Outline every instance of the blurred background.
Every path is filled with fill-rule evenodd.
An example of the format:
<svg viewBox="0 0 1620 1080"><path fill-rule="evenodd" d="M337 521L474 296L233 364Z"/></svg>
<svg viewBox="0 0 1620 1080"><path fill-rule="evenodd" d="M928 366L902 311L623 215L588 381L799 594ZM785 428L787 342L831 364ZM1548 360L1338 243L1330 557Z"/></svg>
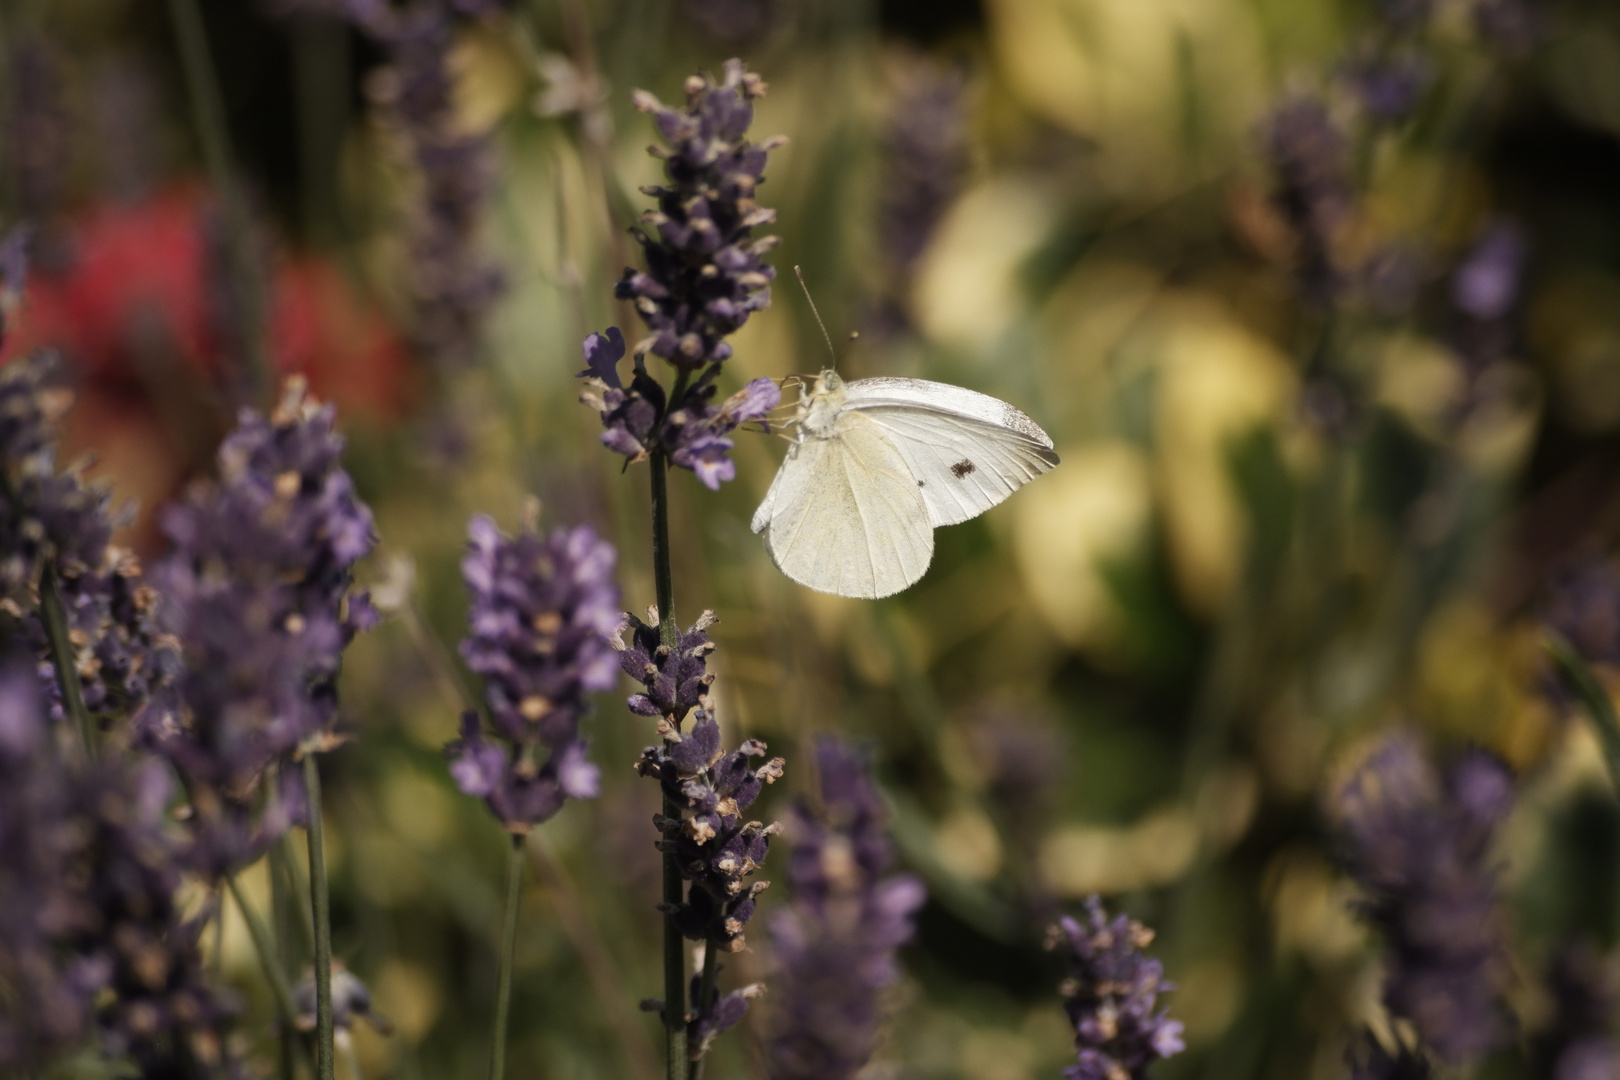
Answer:
<svg viewBox="0 0 1620 1080"><path fill-rule="evenodd" d="M1189 1047L1159 1077L1342 1078L1347 1040L1364 1024L1383 1032L1378 944L1353 916L1354 888L1335 862L1333 792L1382 731L1407 724L1438 747L1482 745L1510 763L1520 792L1501 844L1518 1040L1478 1067L1485 1077L1552 1077L1541 1046L1561 1017L1542 973L1574 954L1602 973L1620 938L1620 815L1593 736L1554 689L1540 644L1549 611L1594 662L1620 656L1611 550L1620 522L1620 8L1596 0L662 0L528 0L474 11L418 0L412 31L384 40L312 0L206 0L198 5L210 76L156 0L12 0L0 15L0 218L33 224L32 277L7 309L9 355L57 347L78 395L66 438L133 507L123 540L150 557L163 549L152 513L211 462L238 405L270 402L270 373L302 372L339 409L359 490L375 510L383 544L363 574L393 615L350 650L342 692L352 743L326 760L336 949L396 1028L354 1035L365 1077L466 1077L483 1071L495 985L504 839L481 805L454 792L441 757L468 682L454 655L466 618L458 565L469 515L485 511L511 529L535 496L545 525L589 521L618 544L625 607L652 604L646 471L602 450L598 415L576 403L582 337L613 324L640 335L611 285L640 252L628 235L660 173L633 89L679 103L684 78L740 55L771 84L752 131L791 140L773 153L759 201L777 210L774 304L738 333L724 388L825 366L822 337L787 269L799 263L835 341L859 331L840 370L943 379L1015 402L1051 432L1064 464L982 518L938 532L934 565L917 587L881 603L822 597L782 579L746 526L783 453L779 439L740 435L737 480L713 494L679 471L672 481L677 611L718 613L716 703L728 738L763 737L789 770L756 811L769 821L804 784L807 738L836 730L871 749L903 860L931 889L874 1076L1007 1080L1054 1075L1074 1059L1043 929L1094 891L1154 927ZM653 729L606 694L588 728L605 789L540 829L520 924L512 1072L536 1077L656 1076L658 1031L635 1003L660 987L653 787L630 768ZM218 958L252 1006L246 1029L269 1045L272 1012L243 926L227 923ZM712 1077L757 1076L769 997L715 1049ZM761 931L730 977L769 979L770 949ZM263 867L246 876L249 895L269 903Z"/></svg>

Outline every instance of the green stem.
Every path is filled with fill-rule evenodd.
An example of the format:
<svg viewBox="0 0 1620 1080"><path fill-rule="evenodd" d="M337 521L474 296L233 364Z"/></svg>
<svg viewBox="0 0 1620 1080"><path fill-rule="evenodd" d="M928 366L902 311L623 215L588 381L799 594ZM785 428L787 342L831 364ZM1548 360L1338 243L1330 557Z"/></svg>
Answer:
<svg viewBox="0 0 1620 1080"><path fill-rule="evenodd" d="M221 201L226 255L238 295L236 301L241 330L242 360L253 397L261 397L267 381L269 365L265 354L261 302L263 289L251 249L246 211L231 175L232 150L216 70L210 55L205 26L196 0L169 0L169 8L198 140L209 178Z"/></svg>
<svg viewBox="0 0 1620 1080"><path fill-rule="evenodd" d="M675 923L675 912L684 899L683 881L673 850L663 854L662 897L666 909L663 941L667 1080L687 1080L687 1055L685 1021L685 953L682 935ZM679 641L673 603L673 585L669 546L667 460L663 450L657 450L651 457L651 488L653 531L653 555L661 645L673 648ZM678 822L682 813L680 806L666 795L663 808L664 818ZM677 388L683 388L685 381L684 375L677 380Z"/></svg>
<svg viewBox="0 0 1620 1080"><path fill-rule="evenodd" d="M715 987L719 950L711 939L705 943L704 958L698 996L694 1006L700 1018L711 1010ZM690 1062L689 1080L700 1080L703 1071L704 1057L697 1057Z"/></svg>
<svg viewBox="0 0 1620 1080"><path fill-rule="evenodd" d="M331 931L323 837L320 784L315 753L306 753L303 760L308 810L308 848L311 902L315 929L316 1050L318 1080L335 1080L334 1024L331 988Z"/></svg>
<svg viewBox="0 0 1620 1080"><path fill-rule="evenodd" d="M41 611L48 635L54 668L64 704L79 733L83 749L87 757L95 758L95 747L93 727L84 701L65 611L59 592L54 568L48 566L42 576L40 586Z"/></svg>
<svg viewBox="0 0 1620 1080"><path fill-rule="evenodd" d="M246 924L261 967L272 992L280 1021L285 1029L293 1029L296 1023L297 1011L291 987L275 955L275 946L268 927L255 909L251 907L242 893L236 877L232 876L226 880L227 888Z"/></svg>
<svg viewBox="0 0 1620 1080"><path fill-rule="evenodd" d="M525 838L515 834L511 839L507 868L507 891L499 969L498 986L489 1080L504 1080L507 1034L511 994Z"/></svg>

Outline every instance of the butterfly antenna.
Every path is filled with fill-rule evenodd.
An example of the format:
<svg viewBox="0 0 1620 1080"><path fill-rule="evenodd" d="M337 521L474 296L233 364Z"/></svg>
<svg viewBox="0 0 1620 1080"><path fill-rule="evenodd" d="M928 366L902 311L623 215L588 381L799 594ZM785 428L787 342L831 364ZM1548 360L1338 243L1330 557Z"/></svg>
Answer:
<svg viewBox="0 0 1620 1080"><path fill-rule="evenodd" d="M796 263L794 270L809 305L826 342L832 361L832 366L836 370L837 354L833 347L830 336L809 291L800 267Z"/></svg>

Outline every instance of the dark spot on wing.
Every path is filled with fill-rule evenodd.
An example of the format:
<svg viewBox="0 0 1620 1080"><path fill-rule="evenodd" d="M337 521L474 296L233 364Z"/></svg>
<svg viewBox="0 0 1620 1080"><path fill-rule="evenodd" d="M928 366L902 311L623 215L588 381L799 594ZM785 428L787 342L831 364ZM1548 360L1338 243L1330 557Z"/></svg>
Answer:
<svg viewBox="0 0 1620 1080"><path fill-rule="evenodd" d="M951 472L956 478L961 479L970 473L975 472L975 466L969 459L964 459L951 466Z"/></svg>
<svg viewBox="0 0 1620 1080"><path fill-rule="evenodd" d="M925 487L925 481L919 479L917 482L917 487Z"/></svg>

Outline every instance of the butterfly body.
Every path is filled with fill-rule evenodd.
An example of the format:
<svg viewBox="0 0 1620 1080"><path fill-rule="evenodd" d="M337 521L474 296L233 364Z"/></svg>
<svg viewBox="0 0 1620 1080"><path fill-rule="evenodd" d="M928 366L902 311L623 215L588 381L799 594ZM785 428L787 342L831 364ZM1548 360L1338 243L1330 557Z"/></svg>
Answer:
<svg viewBox="0 0 1620 1080"><path fill-rule="evenodd" d="M801 398L794 422L795 438L777 476L752 521L752 531L761 534L774 563L791 579L816 590L850 597L877 598L897 593L920 579L932 559L933 527L966 521L1004 500L1017 488L1059 463L1050 439L1028 416L1004 401L947 384L907 378L872 378L847 383L828 369Z"/></svg>

